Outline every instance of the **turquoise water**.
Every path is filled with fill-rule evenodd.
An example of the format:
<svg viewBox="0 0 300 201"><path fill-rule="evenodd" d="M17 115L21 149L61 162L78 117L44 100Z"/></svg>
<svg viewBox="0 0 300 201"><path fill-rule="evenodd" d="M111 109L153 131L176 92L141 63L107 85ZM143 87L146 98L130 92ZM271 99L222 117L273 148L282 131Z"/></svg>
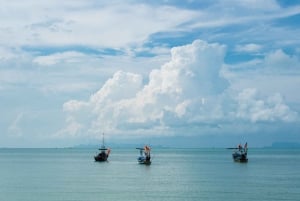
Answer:
<svg viewBox="0 0 300 201"><path fill-rule="evenodd" d="M286 200L300 200L300 149L289 150L285 149L250 149L248 155L250 161L246 164L236 163L232 161L230 150L222 149L157 149L152 151L153 162L151 166L138 165L136 159L138 152L134 149L113 149L108 162L100 163L94 162L93 156L97 153L95 149L0 149L0 201L46 201L67 200L77 201L126 200L134 201L157 200L161 201L206 200L238 201L255 200L263 201Z"/></svg>

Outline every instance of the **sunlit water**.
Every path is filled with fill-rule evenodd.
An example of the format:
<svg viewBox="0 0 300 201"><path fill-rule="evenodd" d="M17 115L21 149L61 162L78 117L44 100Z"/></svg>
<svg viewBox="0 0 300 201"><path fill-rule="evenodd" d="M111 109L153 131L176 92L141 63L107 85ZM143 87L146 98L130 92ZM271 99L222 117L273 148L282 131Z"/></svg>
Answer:
<svg viewBox="0 0 300 201"><path fill-rule="evenodd" d="M126 201L165 200L172 201L195 200L237 201L256 200L260 201L289 200L300 200L300 149L250 149L248 155L250 161L246 164L233 162L230 150L222 149L152 149L153 161L151 167L137 164L138 151L134 149L113 149L109 158L109 162L100 163L94 161L93 157L97 150L93 149L0 149L0 201L50 201L63 200L82 201L119 200Z"/></svg>

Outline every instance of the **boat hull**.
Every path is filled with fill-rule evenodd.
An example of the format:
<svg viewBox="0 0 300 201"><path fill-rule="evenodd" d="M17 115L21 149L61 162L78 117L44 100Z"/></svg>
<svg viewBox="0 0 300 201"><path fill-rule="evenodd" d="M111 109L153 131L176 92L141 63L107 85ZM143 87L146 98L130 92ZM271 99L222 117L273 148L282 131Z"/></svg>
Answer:
<svg viewBox="0 0 300 201"><path fill-rule="evenodd" d="M95 161L99 162L103 162L107 161L108 157L108 154L107 154L103 152L100 153L96 156L94 156Z"/></svg>
<svg viewBox="0 0 300 201"><path fill-rule="evenodd" d="M149 158L143 157L138 157L138 163L141 164L147 165L151 165L151 161L149 156Z"/></svg>
<svg viewBox="0 0 300 201"><path fill-rule="evenodd" d="M235 161L236 162L240 162L244 163L248 162L247 154L243 153L238 153L236 152L232 154L234 162Z"/></svg>

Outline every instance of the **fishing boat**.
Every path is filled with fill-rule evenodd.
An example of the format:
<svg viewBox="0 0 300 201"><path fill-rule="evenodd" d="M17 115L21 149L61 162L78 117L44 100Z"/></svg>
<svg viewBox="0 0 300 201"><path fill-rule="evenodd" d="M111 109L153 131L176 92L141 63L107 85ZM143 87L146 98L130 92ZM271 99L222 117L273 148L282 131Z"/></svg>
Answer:
<svg viewBox="0 0 300 201"><path fill-rule="evenodd" d="M247 154L248 148L247 141L244 146L243 148L241 144L239 144L237 148L235 148L234 152L232 154L233 160L237 162L248 162Z"/></svg>
<svg viewBox="0 0 300 201"><path fill-rule="evenodd" d="M150 165L151 163L151 158L150 151L151 151L150 147L146 145L147 146L145 146L142 148L135 148L139 150L140 154L138 158L137 159L139 164L141 164Z"/></svg>
<svg viewBox="0 0 300 201"><path fill-rule="evenodd" d="M108 158L111 150L109 149L111 148L106 148L104 144L104 134L103 132L102 144L100 149L99 147L100 152L95 156L94 157L95 161L100 162L108 161L107 160Z"/></svg>

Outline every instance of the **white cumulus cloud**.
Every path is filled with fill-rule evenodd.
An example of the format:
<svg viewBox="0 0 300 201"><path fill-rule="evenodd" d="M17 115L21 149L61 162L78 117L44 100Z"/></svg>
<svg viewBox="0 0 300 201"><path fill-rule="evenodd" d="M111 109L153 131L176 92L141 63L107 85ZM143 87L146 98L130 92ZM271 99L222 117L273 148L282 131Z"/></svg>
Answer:
<svg viewBox="0 0 300 201"><path fill-rule="evenodd" d="M270 69L282 72L287 71L285 72L289 72L292 70L293 72L298 71L299 74L300 70L300 61L296 55L293 55L291 56L285 53L283 50L279 49L275 51L268 54L264 60L264 61L263 65Z"/></svg>
<svg viewBox="0 0 300 201"><path fill-rule="evenodd" d="M95 133L101 134L103 131L116 134L129 133L133 135L141 132L155 134L159 133L170 134L177 134L181 131L198 130L195 128L206 127L217 129L221 128L218 123L232 121L247 121L251 123L262 121L294 121L297 117L297 113L293 112L284 102L283 98L279 93L268 97L260 97L256 89L246 89L236 93L227 93L230 87L229 81L224 78L221 72L224 64L224 58L226 51L226 47L222 45L215 43L210 44L204 41L197 40L190 44L183 46L172 48L171 53L171 60L160 67L151 71L149 75L148 82L144 84L142 75L122 71L118 71L94 94L86 101L70 100L64 104L64 110L67 114L68 118L72 120L70 125L77 125L76 128L85 128L84 135L95 135ZM74 136L73 129L70 135Z"/></svg>
<svg viewBox="0 0 300 201"><path fill-rule="evenodd" d="M294 112L284 103L283 98L280 94L275 94L264 99L260 97L256 89L252 89L248 88L239 93L237 98L238 106L237 117L252 121L252 122L265 121L274 121L278 120L287 121L294 121L297 117L297 113Z"/></svg>

